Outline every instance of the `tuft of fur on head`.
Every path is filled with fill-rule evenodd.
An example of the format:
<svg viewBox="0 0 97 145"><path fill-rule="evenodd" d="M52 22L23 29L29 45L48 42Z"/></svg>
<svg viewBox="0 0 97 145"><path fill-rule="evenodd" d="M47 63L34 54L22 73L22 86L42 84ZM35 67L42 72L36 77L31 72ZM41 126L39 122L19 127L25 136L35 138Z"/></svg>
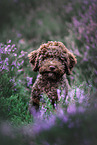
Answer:
<svg viewBox="0 0 97 145"><path fill-rule="evenodd" d="M74 55L67 49L63 43L58 41L59 42L48 41L48 43L45 43L41 45L40 46L37 50L32 51L28 56L30 60L30 62L33 66L33 71L38 71L42 74L44 74L44 72L46 72L50 75L47 77L53 77L53 74L58 74L63 75L65 73L69 75L70 74L71 74L73 68L77 62L77 61Z"/></svg>

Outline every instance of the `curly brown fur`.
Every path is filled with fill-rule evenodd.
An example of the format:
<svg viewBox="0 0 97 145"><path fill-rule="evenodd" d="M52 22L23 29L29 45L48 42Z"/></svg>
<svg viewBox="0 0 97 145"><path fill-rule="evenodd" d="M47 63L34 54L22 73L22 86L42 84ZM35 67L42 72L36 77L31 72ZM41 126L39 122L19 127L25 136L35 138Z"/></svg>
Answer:
<svg viewBox="0 0 97 145"><path fill-rule="evenodd" d="M69 84L66 78L66 74L69 75L70 75L74 66L77 62L76 58L75 57L65 46L62 42L58 42L48 41L50 42L41 45L38 50L35 50L31 52L28 56L33 67L33 71L39 71L39 74L32 88L32 96L29 105L29 110L31 111L32 106L35 106L36 109L38 109L41 96L41 94L45 93L52 101L53 106L55 102L56 101L58 100L57 91L57 90L60 86L61 88L65 93L65 98L68 93Z"/></svg>

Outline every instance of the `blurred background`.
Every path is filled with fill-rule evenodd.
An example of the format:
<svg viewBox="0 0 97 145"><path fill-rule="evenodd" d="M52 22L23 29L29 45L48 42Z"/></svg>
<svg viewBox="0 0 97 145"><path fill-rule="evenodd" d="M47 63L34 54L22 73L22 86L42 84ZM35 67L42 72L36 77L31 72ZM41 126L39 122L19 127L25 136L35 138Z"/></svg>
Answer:
<svg viewBox="0 0 97 145"><path fill-rule="evenodd" d="M75 54L78 60L78 63L76 67L78 69L75 69L77 74L75 74L80 76L77 78L83 81L86 80L89 82L90 78L92 80L94 84L97 84L97 62L96 64L97 58L97 48L96 50L97 44L97 1L95 0L69 0L71 1L63 0L51 0L47 1L43 0L39 1L31 0L2 0L4 1L0 1L0 42L5 43L9 40L10 40L17 45L20 44L24 45L22 48L23 51L25 48L25 51L30 52L30 50L37 49L41 44L50 40L55 41L62 41L67 47L70 50Z"/></svg>
<svg viewBox="0 0 97 145"><path fill-rule="evenodd" d="M12 124L29 124L33 120L29 114L28 109L28 105L30 97L31 92L31 88L36 78L37 74L33 72L29 62L28 56L27 58L28 53L38 48L43 43L50 41L59 41L63 42L70 51L75 54L77 59L77 63L75 67L71 76L67 77L71 86L73 87L80 88L78 94L82 93L81 88L86 96L87 94L92 108L93 108L96 99L97 93L95 93L97 89L97 0L48 0L4 0L0 0L0 66L0 113L0 119L6 120L10 120ZM86 142L81 142L86 145L92 144L86 140ZM89 126L86 125L85 132ZM92 121L90 118L90 122L90 125ZM91 119L92 114L93 116L92 112L90 117ZM97 129L95 131L97 134ZM74 143L77 144L78 142ZM97 144L94 142L95 145Z"/></svg>

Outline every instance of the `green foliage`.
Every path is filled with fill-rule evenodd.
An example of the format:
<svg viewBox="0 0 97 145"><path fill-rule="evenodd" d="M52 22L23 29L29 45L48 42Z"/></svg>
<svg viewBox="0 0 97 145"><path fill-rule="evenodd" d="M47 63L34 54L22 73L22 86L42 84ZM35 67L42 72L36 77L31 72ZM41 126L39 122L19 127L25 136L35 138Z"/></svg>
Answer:
<svg viewBox="0 0 97 145"><path fill-rule="evenodd" d="M14 124L17 125L26 124L32 122L32 118L30 114L29 115L28 107L28 103L29 99L28 99L26 95L26 97L20 96L18 94L16 95L11 96L8 98L1 97L0 100L0 118L2 119L6 119L10 121Z"/></svg>
<svg viewBox="0 0 97 145"><path fill-rule="evenodd" d="M17 82L13 83L15 82L9 81L11 80L11 76L10 78L8 74L5 70L5 72L0 79L0 90L1 88L0 95L0 119L2 119L6 120L6 119L12 122L12 124L16 125L27 124L31 122L32 122L33 117L32 119L32 117L29 113L28 108L29 96L28 98L29 94L29 89L27 89L23 86L22 85L21 81L17 80Z"/></svg>
<svg viewBox="0 0 97 145"><path fill-rule="evenodd" d="M9 75L5 73L3 75L2 72L0 76L3 76L1 77L0 78L0 99L2 97L6 98L10 97L13 93L13 87L14 89L13 85L13 84L14 83L10 82L11 78L7 76Z"/></svg>
<svg viewBox="0 0 97 145"><path fill-rule="evenodd" d="M59 101L55 102L54 107L53 106L50 99L48 98L46 94L44 94L41 96L40 103L40 111L41 115L44 119L48 119L53 115L57 115L61 108L63 111L63 113L68 114L68 113L72 114L73 113L75 114L81 112L81 113L85 111L85 110L88 106L90 103L90 95L91 97L92 93L95 93L95 88L91 85L89 85L85 82L82 83L84 84L76 84L76 86L72 86L72 87L73 88L69 89L68 96L65 98L63 91L59 89L57 90L58 92L58 100Z"/></svg>
<svg viewBox="0 0 97 145"><path fill-rule="evenodd" d="M54 115L54 109L52 104L51 103L50 97L49 99L46 94L44 94L41 96L40 105L40 113L41 113L43 118L46 119L48 118L49 120L49 118L53 113ZM55 105L56 105L56 104L55 103Z"/></svg>

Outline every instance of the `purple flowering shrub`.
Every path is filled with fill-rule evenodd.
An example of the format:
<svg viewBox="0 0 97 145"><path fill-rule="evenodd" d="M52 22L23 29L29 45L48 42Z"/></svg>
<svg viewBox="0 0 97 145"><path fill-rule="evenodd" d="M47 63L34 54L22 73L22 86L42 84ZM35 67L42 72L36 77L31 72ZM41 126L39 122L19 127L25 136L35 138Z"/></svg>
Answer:
<svg viewBox="0 0 97 145"><path fill-rule="evenodd" d="M0 126L0 139L2 144L4 145L9 143L10 145L13 144L17 144L17 143L22 145L27 144L32 144L30 145L37 144L50 145L57 144L55 145L63 144L61 145L67 144L72 145L72 144L76 145L80 144L79 145L83 144L84 145L96 145L97 143L97 139L96 135L97 133L97 106L97 102L95 102L96 107L92 110L90 107L88 110L85 111L81 110L83 111L76 110L75 112L75 107L73 106L71 106L72 113L71 111L67 111L69 112L68 114L64 114L64 112L62 109L58 110L58 114L56 115L57 116L53 115L47 119L40 118L40 116L37 116L34 120L33 124L29 124L25 126L22 126L18 128L13 128L13 127L10 123L6 122L1 123ZM94 97L96 97L96 93ZM5 139L6 137L6 141Z"/></svg>
<svg viewBox="0 0 97 145"><path fill-rule="evenodd" d="M10 89L13 89L15 92L16 90L15 86L18 84L23 84L24 86L29 88L32 83L32 77L27 76L26 73L24 73L26 72L25 68L26 68L28 63L27 60L27 52L24 52L22 49L21 51L16 48L15 45L16 44L12 44L11 46L11 40L8 40L10 41L6 44L8 45L5 45L1 43L0 46L0 72L3 77L6 74L9 79L11 79L8 81L13 83L13 87ZM3 85L2 88L4 87ZM25 70L25 72L23 71ZM2 77L1 78L2 80Z"/></svg>
<svg viewBox="0 0 97 145"><path fill-rule="evenodd" d="M90 97L93 92L93 87L88 85L88 83L87 85L85 81L84 84L79 85L81 86L72 86L69 90L68 96L65 99L64 93L59 89L57 89L58 98L58 102L54 104L55 109L53 109L53 107L51 103L51 101L47 96L46 94L43 95L40 101L40 114L36 114L36 116L39 115L41 119L42 118L46 119L52 117L50 116L61 114L58 112L61 112L63 114L71 114L84 113L87 109L90 104L89 99L90 101ZM83 89L86 85L87 86L86 91Z"/></svg>
<svg viewBox="0 0 97 145"><path fill-rule="evenodd" d="M16 61L15 59L17 55L18 54L14 53L16 49L17 48L13 48L16 46L12 45L12 46L8 44L9 45L3 45L1 42L0 47L0 70L1 78L0 76L1 88L1 97L9 97L13 94L11 94L15 88L15 84L16 85L14 81L15 77L14 79L14 76L13 76L16 71ZM11 54L13 51L13 55Z"/></svg>
<svg viewBox="0 0 97 145"><path fill-rule="evenodd" d="M97 62L96 64L97 56L97 1L95 0L90 0L89 2L87 1L84 2L88 5L83 5L84 9L86 8L85 13L80 13L79 16L75 16L71 19L73 20L73 24L72 26L75 40L74 40L78 48L80 55L81 56L77 59L80 61L79 67L84 68L80 70L82 71L82 72L85 76L88 81L91 76L92 78L92 80L95 85L96 85L97 81Z"/></svg>
<svg viewBox="0 0 97 145"><path fill-rule="evenodd" d="M11 40L9 40L6 45L0 43L0 81L0 118L4 118L8 117L11 121L18 123L27 120L27 118L32 118L29 116L28 109L28 105L32 82L32 77L28 76L26 73L27 69L29 68L27 56L27 52L23 51L19 46L19 51L16 47L15 44L11 44ZM17 117L18 115L18 119ZM30 71L29 72L30 74ZM28 120L29 122L29 119Z"/></svg>

